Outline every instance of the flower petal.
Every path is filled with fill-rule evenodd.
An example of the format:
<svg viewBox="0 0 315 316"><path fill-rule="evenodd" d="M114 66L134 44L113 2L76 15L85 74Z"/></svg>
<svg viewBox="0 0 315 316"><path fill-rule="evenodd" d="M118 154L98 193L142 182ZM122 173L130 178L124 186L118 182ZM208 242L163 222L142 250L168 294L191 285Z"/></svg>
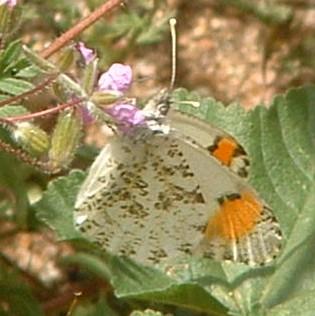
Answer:
<svg viewBox="0 0 315 316"><path fill-rule="evenodd" d="M96 57L95 51L91 49L87 47L86 47L84 42L78 42L75 47L77 47L76 48L82 56L86 64L88 64L93 61Z"/></svg>
<svg viewBox="0 0 315 316"><path fill-rule="evenodd" d="M102 74L99 79L98 84L99 90L103 91L104 90L111 90L123 92L127 90L129 87L132 81L132 70L130 66L117 63L114 63L108 70L108 71Z"/></svg>
<svg viewBox="0 0 315 316"><path fill-rule="evenodd" d="M0 0L0 5L2 5L7 4L8 6L8 7L12 8L17 5L17 0Z"/></svg>
<svg viewBox="0 0 315 316"><path fill-rule="evenodd" d="M119 104L115 104L111 107L107 107L107 108L103 110L108 114L118 123L118 127L124 132L128 132L132 127L142 125L146 122L146 118L142 111L135 106L130 104L125 103L121 103Z"/></svg>

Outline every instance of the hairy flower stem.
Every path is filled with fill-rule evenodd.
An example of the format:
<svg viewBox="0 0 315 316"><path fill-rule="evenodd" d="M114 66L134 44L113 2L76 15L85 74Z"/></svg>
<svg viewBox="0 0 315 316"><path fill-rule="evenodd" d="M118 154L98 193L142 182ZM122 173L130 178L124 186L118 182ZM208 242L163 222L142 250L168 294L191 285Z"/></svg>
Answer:
<svg viewBox="0 0 315 316"><path fill-rule="evenodd" d="M0 101L0 107L6 105L13 103L16 103L22 100L32 96L36 94L36 93L40 93L42 90L46 88L55 81L58 75L59 74L53 74L51 75L41 83L36 86L36 87L18 95L11 97L5 99Z"/></svg>
<svg viewBox="0 0 315 316"><path fill-rule="evenodd" d="M41 52L41 56L46 59L61 49L82 32L102 17L102 16L111 11L116 7L126 2L122 0L109 0L104 4L99 7L89 15L83 19L70 29L54 41L49 47L45 49Z"/></svg>
<svg viewBox="0 0 315 316"><path fill-rule="evenodd" d="M67 103L61 104L58 105L53 108L48 109L34 113L26 114L27 115L16 116L8 118L5 119L7 123L10 123L20 121L25 121L36 118L37 117L42 117L48 115L50 115L63 110L67 108L73 107L81 103L83 101L80 99L76 99Z"/></svg>
<svg viewBox="0 0 315 316"><path fill-rule="evenodd" d="M50 170L47 170L47 164L44 163L33 157L26 152L22 149L14 147L11 145L1 140L0 141L0 149L5 152L16 157L20 160L24 162L29 165L31 165L41 171L46 171L44 172L50 173Z"/></svg>

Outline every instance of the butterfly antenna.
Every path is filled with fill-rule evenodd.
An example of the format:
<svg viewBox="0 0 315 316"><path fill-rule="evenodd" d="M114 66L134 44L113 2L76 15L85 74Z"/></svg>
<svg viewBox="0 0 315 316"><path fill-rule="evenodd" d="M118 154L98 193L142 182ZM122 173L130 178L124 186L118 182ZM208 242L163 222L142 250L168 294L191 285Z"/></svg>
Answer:
<svg viewBox="0 0 315 316"><path fill-rule="evenodd" d="M171 18L169 21L171 36L171 45L172 43L171 52L171 61L172 65L171 74L171 78L169 88L170 90L174 88L175 81L176 77L176 37L176 20L175 18Z"/></svg>
<svg viewBox="0 0 315 316"><path fill-rule="evenodd" d="M156 95L149 99L144 109L148 112L157 111L160 116L164 117L169 110L170 106L170 92L174 86L176 75L176 27L175 29L176 22L176 18L171 18L169 21L171 36L171 44L172 42L171 51L171 60L172 64L171 73L170 83L168 89L163 89L156 94Z"/></svg>

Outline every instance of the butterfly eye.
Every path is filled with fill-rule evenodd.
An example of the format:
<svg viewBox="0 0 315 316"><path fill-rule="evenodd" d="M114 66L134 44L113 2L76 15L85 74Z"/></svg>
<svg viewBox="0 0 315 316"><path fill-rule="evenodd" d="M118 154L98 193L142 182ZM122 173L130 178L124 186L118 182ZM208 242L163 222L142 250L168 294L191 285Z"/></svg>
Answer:
<svg viewBox="0 0 315 316"><path fill-rule="evenodd" d="M166 100L164 101L157 106L158 113L164 116L166 115L170 107L170 105L168 101L169 100Z"/></svg>

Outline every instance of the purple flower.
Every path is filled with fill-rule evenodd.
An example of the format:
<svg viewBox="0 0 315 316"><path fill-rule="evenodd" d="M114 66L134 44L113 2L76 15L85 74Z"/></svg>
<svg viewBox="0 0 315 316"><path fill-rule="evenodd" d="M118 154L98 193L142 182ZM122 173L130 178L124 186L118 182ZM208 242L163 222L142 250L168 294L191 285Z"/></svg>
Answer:
<svg viewBox="0 0 315 316"><path fill-rule="evenodd" d="M100 91L112 90L122 92L126 91L129 87L132 81L132 70L130 66L117 63L113 63L107 72L103 73L100 77L98 83L98 87Z"/></svg>
<svg viewBox="0 0 315 316"><path fill-rule="evenodd" d="M17 0L0 0L0 5L4 5L4 4L8 5L8 7L12 8L17 5Z"/></svg>
<svg viewBox="0 0 315 316"><path fill-rule="evenodd" d="M88 64L93 61L96 57L96 56L95 52L91 49L87 47L86 47L84 42L78 42L75 46L76 48L82 56L85 62L85 64Z"/></svg>
<svg viewBox="0 0 315 316"><path fill-rule="evenodd" d="M115 104L110 107L105 108L105 112L108 114L118 123L119 127L122 131L127 133L132 127L142 125L146 122L146 118L141 110L135 106L130 104L125 103L121 103L119 104Z"/></svg>

